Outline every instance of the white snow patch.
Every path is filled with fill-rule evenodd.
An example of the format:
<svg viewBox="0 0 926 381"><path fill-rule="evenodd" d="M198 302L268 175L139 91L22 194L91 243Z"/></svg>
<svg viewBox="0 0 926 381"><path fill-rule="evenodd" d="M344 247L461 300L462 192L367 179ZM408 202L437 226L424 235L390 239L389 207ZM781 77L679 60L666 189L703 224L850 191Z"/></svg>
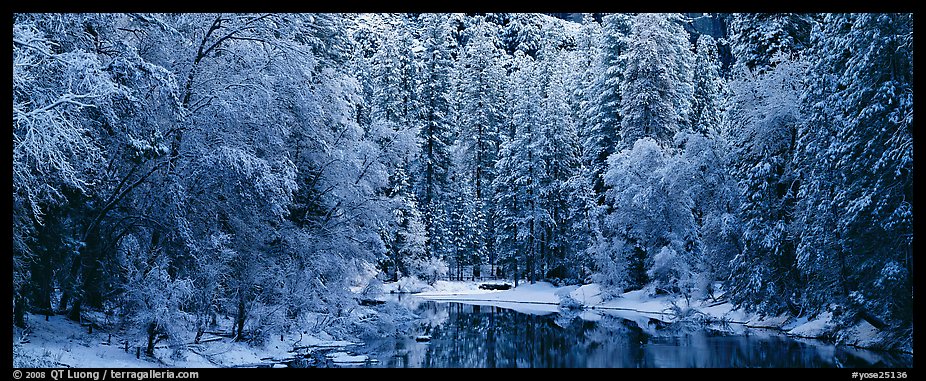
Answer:
<svg viewBox="0 0 926 381"><path fill-rule="evenodd" d="M785 324L780 327L784 330L789 331L799 326L806 324L809 320L809 316L806 315L798 318L791 319Z"/></svg>
<svg viewBox="0 0 926 381"><path fill-rule="evenodd" d="M749 319L748 315L743 311L738 309L734 309L732 303L726 302L721 303L705 301L700 304L701 305L697 308L703 313L715 320L720 320L732 323L743 323Z"/></svg>
<svg viewBox="0 0 926 381"><path fill-rule="evenodd" d="M880 331L875 327L863 319L860 323L850 328L847 337L846 344L854 345L862 347L869 347L879 343L878 336Z"/></svg>
<svg viewBox="0 0 926 381"><path fill-rule="evenodd" d="M830 327L833 316L831 312L827 311L821 313L815 318L788 331L788 333L796 336L807 337L821 337Z"/></svg>
<svg viewBox="0 0 926 381"><path fill-rule="evenodd" d="M525 284L509 290L479 290L477 285L483 282L471 282L455 285L447 283L442 284L439 280L435 285L436 291L420 293L415 295L426 299L435 300L453 301L472 304L475 302L501 302L531 304L543 304L558 305L561 299L556 293L560 289L547 282L540 282L533 284ZM543 312L549 310L546 308L528 307L520 306L519 310ZM483 304L479 305L491 305L502 306L497 303Z"/></svg>
<svg viewBox="0 0 926 381"><path fill-rule="evenodd" d="M605 308L629 310L650 314L661 315L667 313L672 303L672 299L667 296L660 296L654 297L650 296L646 290L636 290L625 293L618 297L609 301L600 304L599 308Z"/></svg>
<svg viewBox="0 0 926 381"><path fill-rule="evenodd" d="M570 296L584 305L590 306L602 303L603 299L601 290L599 284L590 284L586 285L582 285L569 293Z"/></svg>
<svg viewBox="0 0 926 381"><path fill-rule="evenodd" d="M369 359L367 355L352 355L346 352L333 352L326 355L333 362L337 364L359 363L361 364L365 362Z"/></svg>

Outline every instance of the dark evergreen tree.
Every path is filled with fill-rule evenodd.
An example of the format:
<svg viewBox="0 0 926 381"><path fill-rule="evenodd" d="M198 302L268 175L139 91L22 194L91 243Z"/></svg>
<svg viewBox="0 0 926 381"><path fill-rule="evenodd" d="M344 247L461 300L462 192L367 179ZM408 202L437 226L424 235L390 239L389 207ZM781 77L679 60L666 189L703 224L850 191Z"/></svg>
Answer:
<svg viewBox="0 0 926 381"><path fill-rule="evenodd" d="M729 30L732 52L737 64L761 74L775 66L774 57L780 54L793 59L799 53L810 46L811 32L816 15L812 14L786 13L735 13L730 21Z"/></svg>
<svg viewBox="0 0 926 381"><path fill-rule="evenodd" d="M893 331L909 333L912 328L912 156L912 17L908 14L834 14L827 16L814 32L812 55L812 83L804 100L811 119L800 131L799 141L802 177L796 227L800 240L797 250L797 267L808 281L805 285L813 306L837 299L851 306L845 317L850 323L859 316L878 326L887 321Z"/></svg>

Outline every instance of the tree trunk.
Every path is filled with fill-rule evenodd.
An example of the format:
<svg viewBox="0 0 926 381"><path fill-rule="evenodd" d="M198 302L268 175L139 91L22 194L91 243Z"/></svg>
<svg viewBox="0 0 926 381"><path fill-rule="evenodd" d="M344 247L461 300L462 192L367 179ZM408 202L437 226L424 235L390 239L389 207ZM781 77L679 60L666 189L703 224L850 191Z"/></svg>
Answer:
<svg viewBox="0 0 926 381"><path fill-rule="evenodd" d="M66 313L66 317L73 321L80 321L81 303L80 286L79 281L82 268L81 264L85 256L85 247L78 251L78 255L72 263L70 271L70 278L68 288L71 292L70 295L66 290L59 305L61 311ZM67 308L70 303L70 309Z"/></svg>
<svg viewBox="0 0 926 381"><path fill-rule="evenodd" d="M58 305L57 309L58 313L64 313L67 309L67 307L69 299L69 293L65 291L64 291Z"/></svg>
<svg viewBox="0 0 926 381"><path fill-rule="evenodd" d="M148 336L147 341L146 351L145 352L146 356L153 357L154 353L155 340L157 332L157 326L153 323L149 323L147 331Z"/></svg>
<svg viewBox="0 0 926 381"><path fill-rule="evenodd" d="M25 328L26 326L25 319L24 319L26 303L24 297L18 296L15 301L14 306L14 325L21 328Z"/></svg>
<svg viewBox="0 0 926 381"><path fill-rule="evenodd" d="M52 309L51 304L51 291L52 287L51 282L51 271L52 265L48 263L49 255L42 255L41 266L37 263L32 266L31 273L33 282L35 282L37 287L31 293L33 303L34 311L38 311L48 315Z"/></svg>
<svg viewBox="0 0 926 381"><path fill-rule="evenodd" d="M245 312L246 314L245 303L242 297L239 301L237 310L236 323L236 330L235 341L243 341L243 332L245 321Z"/></svg>
<svg viewBox="0 0 926 381"><path fill-rule="evenodd" d="M540 251L539 262L538 266L539 268L538 280L545 278L547 273L547 269L546 265L548 261L547 244L548 239L546 229L541 233L540 248L539 246Z"/></svg>
<svg viewBox="0 0 926 381"><path fill-rule="evenodd" d="M393 247L393 268L392 281L397 283L399 276L398 277L399 268L399 251L398 247ZM396 233L396 243L398 240L398 233Z"/></svg>
<svg viewBox="0 0 926 381"><path fill-rule="evenodd" d="M73 321L80 322L81 320L81 308L82 302L79 297L75 297L70 309L67 313L67 318Z"/></svg>

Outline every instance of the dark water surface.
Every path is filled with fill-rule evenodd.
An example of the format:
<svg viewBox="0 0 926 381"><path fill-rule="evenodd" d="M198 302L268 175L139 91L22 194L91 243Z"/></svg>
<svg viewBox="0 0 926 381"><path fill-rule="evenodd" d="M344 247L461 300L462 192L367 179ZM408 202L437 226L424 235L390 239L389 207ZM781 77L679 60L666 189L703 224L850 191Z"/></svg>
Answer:
<svg viewBox="0 0 926 381"><path fill-rule="evenodd" d="M424 301L413 297L405 297L403 302L418 315L407 335L396 338L374 339L356 350L378 360L365 366L403 368L454 367L477 368L510 367L524 368L567 367L798 367L816 368L831 367L912 367L912 355L874 351L832 345L821 341L792 338L772 331L724 327L720 329L666 325L644 317L636 318L620 317L597 313L544 313L540 311L525 313L493 306L477 306L451 302ZM417 342L415 336L430 335L430 342Z"/></svg>

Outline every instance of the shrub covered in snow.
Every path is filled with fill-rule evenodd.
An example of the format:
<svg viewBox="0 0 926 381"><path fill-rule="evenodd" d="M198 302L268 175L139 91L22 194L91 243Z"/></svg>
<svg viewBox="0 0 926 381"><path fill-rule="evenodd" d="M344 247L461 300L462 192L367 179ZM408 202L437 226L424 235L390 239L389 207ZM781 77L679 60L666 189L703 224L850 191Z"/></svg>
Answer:
<svg viewBox="0 0 926 381"><path fill-rule="evenodd" d="M578 300L572 297L569 293L562 294L560 297L559 305L561 309L570 310L575 310L583 308L583 304Z"/></svg>
<svg viewBox="0 0 926 381"><path fill-rule="evenodd" d="M416 293L433 290L432 286L414 276L410 276L401 278L389 287L391 293Z"/></svg>

